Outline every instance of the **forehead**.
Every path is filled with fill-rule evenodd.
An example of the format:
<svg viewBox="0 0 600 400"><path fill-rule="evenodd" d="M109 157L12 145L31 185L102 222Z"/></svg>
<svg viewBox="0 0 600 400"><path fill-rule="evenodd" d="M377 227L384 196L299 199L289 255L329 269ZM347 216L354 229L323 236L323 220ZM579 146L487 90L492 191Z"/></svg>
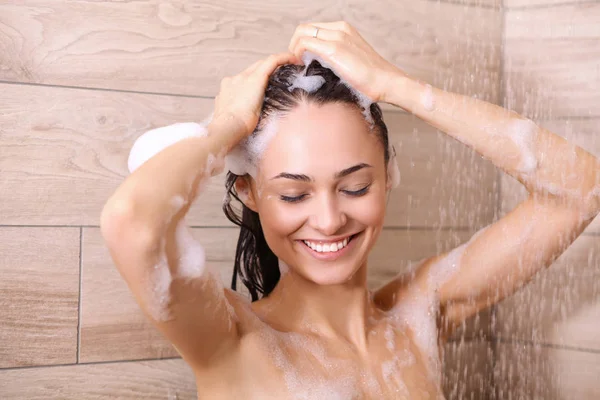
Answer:
<svg viewBox="0 0 600 400"><path fill-rule="evenodd" d="M370 132L360 111L348 104L330 103L319 105L303 103L278 121L276 133L266 148L262 158L259 163L259 168L263 174L277 174L283 171L295 173L307 173L315 176L321 173L329 175L361 162L369 163L374 166L379 163L383 164L383 147L374 133Z"/></svg>

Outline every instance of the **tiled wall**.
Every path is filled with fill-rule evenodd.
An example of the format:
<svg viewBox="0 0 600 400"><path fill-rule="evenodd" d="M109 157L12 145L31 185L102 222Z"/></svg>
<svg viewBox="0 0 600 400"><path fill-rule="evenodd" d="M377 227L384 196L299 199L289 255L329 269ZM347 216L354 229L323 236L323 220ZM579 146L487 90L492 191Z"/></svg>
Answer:
<svg viewBox="0 0 600 400"><path fill-rule="evenodd" d="M552 8L522 9L522 1L513 0L515 9L503 12L498 0L455 0L349 1L308 0L298 4L286 2L92 1L10 1L0 4L0 311L0 399L112 398L195 398L194 377L172 348L143 317L109 257L98 228L102 205L127 175L126 158L135 139L146 130L179 121L193 121L209 114L221 77L235 74L257 59L284 50L298 22L345 19L358 28L367 41L386 58L415 76L436 86L502 104L503 93L516 112L536 110L524 97L523 75L537 65L538 74L561 82L555 92L559 106L551 115L538 96L548 126L568 135L577 133L581 144L593 150L594 119L582 114L598 105L598 69L594 70L594 36L593 14L599 15L598 7L583 5L557 6L553 18L579 15L570 39L533 38L522 18L529 18L541 35L558 33L533 17ZM409 262L455 247L498 216L500 190L497 170L469 149L410 115L385 105L385 118L399 153L402 184L390 198L386 226L370 260L372 287L398 273ZM593 287L594 268L566 269L581 262L596 246L597 223L551 271L559 283L567 280L578 291L555 285L559 297L579 296L565 303L566 311L556 310L550 303L535 316L549 315L534 328L510 322L515 308L508 300L499 307L497 324L507 327L498 343L491 339L489 311L475 317L446 349L445 387L449 399L491 398L495 379L503 394L513 385L535 381L521 373L517 382L511 362L544 359L534 345L516 358L510 356L532 341L531 335L566 313L571 316L562 335L573 341L544 347L543 356L565 361L561 365L589 360L590 366L598 365L598 352L582 352L573 348L599 349L593 338L593 310L600 288ZM223 178L216 178L192 209L187 220L228 283L237 232L220 212ZM518 200L506 178L502 180L502 210L507 211ZM553 68L536 47L524 48L532 40L545 40L550 59L562 61ZM501 48L503 24L507 38L503 65ZM586 86L580 82L582 72L597 80ZM536 280L530 291L549 288ZM534 338L555 344L548 334Z"/></svg>
<svg viewBox="0 0 600 400"><path fill-rule="evenodd" d="M600 218L597 218L565 253L548 270L541 272L530 285L497 306L496 314L494 379L498 399L600 399L600 252ZM502 91L504 105L531 118L544 127L565 137L600 157L600 1L531 0L505 0ZM509 211L525 194L520 184L505 175L501 182L501 215Z"/></svg>

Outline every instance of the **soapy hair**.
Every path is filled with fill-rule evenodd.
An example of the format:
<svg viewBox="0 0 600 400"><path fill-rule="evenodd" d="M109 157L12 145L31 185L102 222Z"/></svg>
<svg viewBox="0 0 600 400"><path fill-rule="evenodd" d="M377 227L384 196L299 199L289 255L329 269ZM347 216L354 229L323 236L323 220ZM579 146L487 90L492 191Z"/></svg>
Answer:
<svg viewBox="0 0 600 400"><path fill-rule="evenodd" d="M277 118L290 112L302 102L308 102L318 105L329 103L341 103L353 107L365 115L365 124L381 141L386 167L391 157L388 139L388 129L383 120L381 108L375 103L370 103L367 111L360 105L366 102L330 69L325 67L317 60L312 60L307 66L290 64L281 66L270 76L257 126L251 137L261 132L269 122L270 118ZM243 284L247 287L253 301L259 300L259 295L267 297L277 284L280 278L279 260L269 247L265 238L258 213L246 207L239 197L234 185L237 179L243 177L229 171L226 178L226 193L223 210L228 219L241 228L237 245L231 286L232 290L237 290L237 278L239 274ZM239 203L240 207L236 211L230 202L233 196Z"/></svg>

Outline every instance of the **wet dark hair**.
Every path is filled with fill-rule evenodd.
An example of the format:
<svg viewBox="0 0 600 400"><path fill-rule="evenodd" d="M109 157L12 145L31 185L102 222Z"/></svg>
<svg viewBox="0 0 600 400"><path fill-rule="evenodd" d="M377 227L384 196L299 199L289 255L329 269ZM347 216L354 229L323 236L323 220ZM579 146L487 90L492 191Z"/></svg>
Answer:
<svg viewBox="0 0 600 400"><path fill-rule="evenodd" d="M223 210L228 219L241 228L237 245L231 287L236 291L238 274L251 295L252 301L259 300L259 293L264 297L268 296L278 283L280 276L278 258L269 247L265 239L258 213L245 206L238 196L234 185L239 176L228 171L226 179L226 198L223 206ZM301 103L306 101L319 105L330 103L341 103L355 106L358 111L362 111L359 101L353 91L349 89L331 69L322 66L317 60L313 60L306 70L306 76L318 75L325 79L324 84L316 91L309 93L302 89L296 87L290 92L288 88L294 83L297 75L306 67L292 64L283 65L273 72L269 79L258 123L253 135L262 130L271 115L281 115L290 112ZM374 125L373 130L383 145L385 166L387 166L390 156L388 145L388 131L383 119L381 108L374 102L370 107ZM231 196L240 203L241 210L235 211L231 204Z"/></svg>

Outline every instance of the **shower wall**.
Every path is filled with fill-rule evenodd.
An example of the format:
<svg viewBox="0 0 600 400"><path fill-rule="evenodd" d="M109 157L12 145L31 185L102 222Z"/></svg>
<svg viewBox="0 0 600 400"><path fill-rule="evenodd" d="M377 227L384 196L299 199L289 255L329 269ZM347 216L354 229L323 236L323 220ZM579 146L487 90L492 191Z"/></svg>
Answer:
<svg viewBox="0 0 600 400"><path fill-rule="evenodd" d="M550 268L540 273L531 284L496 307L494 380L498 399L600 399L600 263L600 218L596 218L583 234ZM600 1L532 0L504 0L504 39L501 89L504 105L535 120L538 124L569 139L596 155L600 155ZM521 185L504 174L501 181L501 215L513 208L525 195Z"/></svg>
<svg viewBox="0 0 600 400"><path fill-rule="evenodd" d="M196 392L192 374L175 352L143 316L111 261L100 234L99 217L104 203L127 175L126 159L135 139L149 129L182 121L198 121L210 112L222 77L236 74L256 60L286 49L294 29L299 22L347 20L385 57L409 73L438 87L505 105L532 115L560 134L572 135L590 150L597 149L593 136L598 100L598 30L599 6L587 4L551 6L513 1L503 11L498 0L446 1L412 0L371 2L366 0L313 0L277 2L206 2L141 0L136 2L35 0L24 2L8 0L0 4L0 372L0 397L4 399L115 398L195 398ZM548 383L551 364L565 367L562 382L579 382L600 365L598 337L598 272L593 251L597 246L598 223L549 271L548 279L539 280L497 308L473 317L446 345L444 386L448 399L484 399L513 390L516 395ZM400 109L384 104L384 117L399 155L402 183L390 198L384 231L370 259L370 287L375 287L399 273L410 263L457 246L516 205L521 195L517 186L469 149ZM227 286L231 275L237 231L222 215L223 178L215 178L190 212L188 222ZM574 19L571 30L546 24L547 17L563 24L567 15ZM574 370L569 363L587 362L589 366ZM554 332L555 326L565 327L560 335ZM520 312L515 304L530 304ZM551 83L539 84L540 76Z"/></svg>

